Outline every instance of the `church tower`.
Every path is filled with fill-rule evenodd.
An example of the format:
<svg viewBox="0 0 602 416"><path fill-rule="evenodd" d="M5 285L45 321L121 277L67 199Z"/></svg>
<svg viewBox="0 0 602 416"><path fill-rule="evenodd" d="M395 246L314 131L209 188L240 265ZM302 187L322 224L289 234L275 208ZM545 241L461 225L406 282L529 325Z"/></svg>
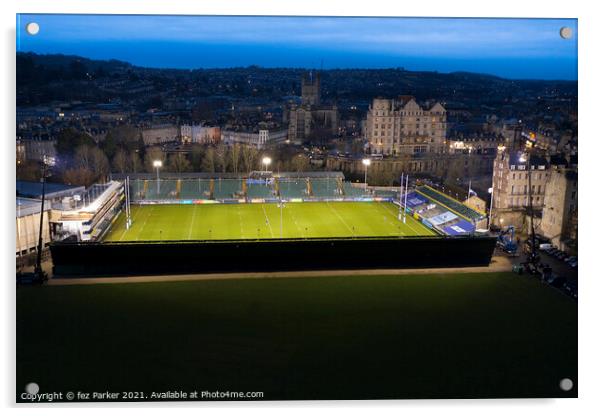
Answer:
<svg viewBox="0 0 602 416"><path fill-rule="evenodd" d="M316 106L320 105L320 74L309 71L309 73L305 74L302 79L302 105Z"/></svg>

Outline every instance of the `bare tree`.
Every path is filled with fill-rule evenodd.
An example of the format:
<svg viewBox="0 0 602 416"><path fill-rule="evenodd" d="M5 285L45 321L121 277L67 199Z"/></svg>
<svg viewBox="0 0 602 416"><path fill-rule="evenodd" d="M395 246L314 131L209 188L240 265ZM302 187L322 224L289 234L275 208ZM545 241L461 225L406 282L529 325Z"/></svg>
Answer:
<svg viewBox="0 0 602 416"><path fill-rule="evenodd" d="M242 155L243 167L245 171L257 170L258 153L256 149L250 146L242 146L241 151Z"/></svg>
<svg viewBox="0 0 602 416"><path fill-rule="evenodd" d="M108 174L110 170L110 166L109 161L107 157L103 151L99 147L94 147L91 151L91 168L94 173L100 178L104 180Z"/></svg>
<svg viewBox="0 0 602 416"><path fill-rule="evenodd" d="M91 170L82 168L67 169L63 172L62 179L66 184L81 186L89 186L93 183L95 178L94 174Z"/></svg>
<svg viewBox="0 0 602 416"><path fill-rule="evenodd" d="M125 150L120 147L116 152L113 161L113 169L118 172L123 174L127 172L129 164L128 156Z"/></svg>
<svg viewBox="0 0 602 416"><path fill-rule="evenodd" d="M129 165L133 173L138 173L142 168L142 162L139 155L136 151L132 151L129 156L130 162L129 160Z"/></svg>
<svg viewBox="0 0 602 416"><path fill-rule="evenodd" d="M228 150L226 146L221 144L216 147L215 151L215 155L216 169L223 173L227 172L228 162Z"/></svg>
<svg viewBox="0 0 602 416"><path fill-rule="evenodd" d="M147 172L153 172L155 168L153 165L154 161L158 160L165 163L165 155L161 148L157 147L151 147L147 149L145 157L145 168Z"/></svg>
<svg viewBox="0 0 602 416"><path fill-rule="evenodd" d="M215 152L213 148L214 147L209 147L205 153L201 163L201 167L202 171L207 172L214 173L216 170Z"/></svg>
<svg viewBox="0 0 602 416"><path fill-rule="evenodd" d="M309 168L309 161L307 157L302 154L298 154L293 158L292 162L292 166L294 170L298 172L307 171Z"/></svg>
<svg viewBox="0 0 602 416"><path fill-rule="evenodd" d="M80 168L88 170L92 170L92 152L93 146L85 144L77 147L75 153L74 159L75 169Z"/></svg>
<svg viewBox="0 0 602 416"><path fill-rule="evenodd" d="M168 167L169 171L178 173L190 171L191 169L191 164L183 153L177 153L170 156L168 160Z"/></svg>
<svg viewBox="0 0 602 416"><path fill-rule="evenodd" d="M241 155L241 149L239 144L234 144L231 149L230 151L231 161L231 166L234 173L238 173L239 164Z"/></svg>

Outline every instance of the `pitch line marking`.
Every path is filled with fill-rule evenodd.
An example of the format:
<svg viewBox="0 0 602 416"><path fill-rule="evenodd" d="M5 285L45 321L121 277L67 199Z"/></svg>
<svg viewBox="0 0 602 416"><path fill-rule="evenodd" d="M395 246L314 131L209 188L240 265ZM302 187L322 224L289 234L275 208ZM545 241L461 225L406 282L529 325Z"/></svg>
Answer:
<svg viewBox="0 0 602 416"><path fill-rule="evenodd" d="M401 224L406 225L408 225L409 229L413 230L413 228L409 226L409 223L407 224L400 223L397 214L390 210L386 204L387 203L382 203L378 202L379 206L386 214L391 216L392 218L393 216L394 221L389 220L388 222L395 228L398 228L399 232L404 236L408 235L408 233L404 232L403 228L400 227ZM392 233L395 235L400 235L397 233Z"/></svg>
<svg viewBox="0 0 602 416"><path fill-rule="evenodd" d="M411 225L412 221L414 221L414 218L406 213L406 216L409 217L409 221L408 221L404 224L407 225L409 229L413 231L416 234L414 235L420 236L424 234L425 233L421 233L419 229L417 232L417 229ZM387 210L393 215L397 218L397 217L388 207L384 208ZM431 231L427 229L429 233L433 234L432 233Z"/></svg>
<svg viewBox="0 0 602 416"><path fill-rule="evenodd" d="M196 212L196 206L193 206L193 210L191 222L189 230L188 237L189 241L191 239L192 231L193 229Z"/></svg>
<svg viewBox="0 0 602 416"><path fill-rule="evenodd" d="M329 202L326 202L329 207L338 217L348 229L352 234L354 237L355 235L355 233L351 227L349 227L349 226L339 213L331 206Z"/></svg>
<svg viewBox="0 0 602 416"><path fill-rule="evenodd" d="M273 230L272 229L271 222L270 222L267 214L265 208L264 204L261 204L262 208L265 218L270 230L271 237L274 238Z"/></svg>
<svg viewBox="0 0 602 416"><path fill-rule="evenodd" d="M145 227L149 216L151 216L153 211L154 211L154 206L151 206L151 210L150 211L144 219L144 221L141 228L136 237L136 241L138 241L140 236L140 233L145 230L144 229Z"/></svg>
<svg viewBox="0 0 602 416"><path fill-rule="evenodd" d="M299 225L293 213L292 207L290 212L289 213L287 209L286 211L292 219L298 231L302 236L304 238L306 238L306 236L304 232Z"/></svg>
<svg viewBox="0 0 602 416"><path fill-rule="evenodd" d="M124 224L124 229L119 239L119 241L123 241L123 237L125 237L125 235L129 230ZM135 209L135 212L133 216L132 217L132 224L134 223L134 219L136 218L140 211L141 210ZM127 215L126 217L126 223L127 221Z"/></svg>
<svg viewBox="0 0 602 416"><path fill-rule="evenodd" d="M241 238L246 238L244 234L243 225L243 221L242 216L240 212L240 208L237 204L236 207L236 211L238 215L239 219L240 228L241 232Z"/></svg>

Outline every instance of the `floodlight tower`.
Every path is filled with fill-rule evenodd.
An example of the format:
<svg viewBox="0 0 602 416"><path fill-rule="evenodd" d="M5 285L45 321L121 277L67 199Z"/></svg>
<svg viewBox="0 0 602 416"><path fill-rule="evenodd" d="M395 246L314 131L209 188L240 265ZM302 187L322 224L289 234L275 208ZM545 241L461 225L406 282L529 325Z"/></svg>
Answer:
<svg viewBox="0 0 602 416"><path fill-rule="evenodd" d="M265 170L266 174L268 170L268 167L271 163L272 161L270 157L266 156L262 158L262 165L265 166Z"/></svg>
<svg viewBox="0 0 602 416"><path fill-rule="evenodd" d="M54 165L54 158L44 155L42 163L42 173L41 177L42 189L40 213L40 217L38 237L38 243L36 261L34 272L36 280L41 283L48 279L42 268L43 233L44 216L45 194L45 186L48 166Z"/></svg>
<svg viewBox="0 0 602 416"><path fill-rule="evenodd" d="M162 161L160 160L157 160L153 161L153 166L156 170L157 182L157 198L160 192L160 183L159 170L162 166Z"/></svg>
<svg viewBox="0 0 602 416"><path fill-rule="evenodd" d="M367 158L363 158L365 159L362 159L362 164L364 165L365 175L365 182L364 180L365 185L366 193L367 191L367 186L368 188L367 181L367 174L368 168L371 164L371 159Z"/></svg>

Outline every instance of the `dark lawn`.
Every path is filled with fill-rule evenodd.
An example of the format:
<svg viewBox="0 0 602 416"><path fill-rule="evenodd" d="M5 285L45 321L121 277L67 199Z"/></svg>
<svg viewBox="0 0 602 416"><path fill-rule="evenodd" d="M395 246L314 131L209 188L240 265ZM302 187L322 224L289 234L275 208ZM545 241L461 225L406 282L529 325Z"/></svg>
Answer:
<svg viewBox="0 0 602 416"><path fill-rule="evenodd" d="M202 390L265 391L265 399L456 398L485 397L576 397L576 389L566 394L558 388L560 379L567 377L577 380L577 302L528 277L502 273L484 274L462 274L238 280L39 287L23 287L17 289L17 391L33 380L41 386L41 391L126 391Z"/></svg>

